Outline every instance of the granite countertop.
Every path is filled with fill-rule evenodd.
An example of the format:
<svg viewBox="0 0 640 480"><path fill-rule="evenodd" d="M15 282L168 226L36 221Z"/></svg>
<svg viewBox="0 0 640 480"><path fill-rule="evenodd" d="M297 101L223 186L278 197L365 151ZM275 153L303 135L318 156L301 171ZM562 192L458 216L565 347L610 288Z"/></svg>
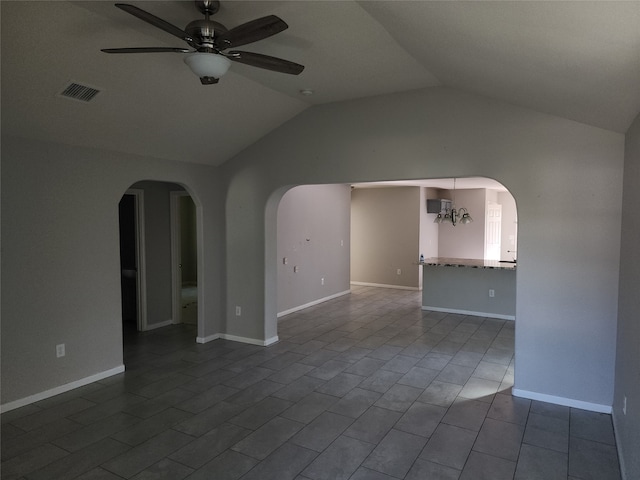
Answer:
<svg viewBox="0 0 640 480"><path fill-rule="evenodd" d="M497 260L471 259L440 257L432 257L424 260L424 262L420 262L421 265L435 266L458 267L492 269L497 269L512 270L516 269L516 262L501 262Z"/></svg>

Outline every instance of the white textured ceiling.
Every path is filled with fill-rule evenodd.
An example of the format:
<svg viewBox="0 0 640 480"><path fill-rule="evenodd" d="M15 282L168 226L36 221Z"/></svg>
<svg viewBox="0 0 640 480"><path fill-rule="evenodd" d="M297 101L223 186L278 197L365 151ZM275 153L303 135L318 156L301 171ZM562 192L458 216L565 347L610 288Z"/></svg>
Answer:
<svg viewBox="0 0 640 480"><path fill-rule="evenodd" d="M464 177L460 178L447 178L419 180L401 181L388 181L378 182L358 183L351 185L355 188L376 188L406 186L416 186L449 190L460 189L488 189L503 192L508 191L504 185L497 181L486 177Z"/></svg>
<svg viewBox="0 0 640 480"><path fill-rule="evenodd" d="M640 109L640 1L565 2L417 1L223 1L221 10L214 18L229 28L268 14L277 14L289 24L289 30L241 49L285 58L307 66L300 76L285 75L234 63L218 85L202 86L177 54L106 55L99 49L135 46L184 46L181 41L114 7L112 2L0 1L2 29L2 133L169 159L218 165L311 105L440 85L461 89L610 130L624 133ZM130 2L180 27L201 16L190 1ZM56 96L71 80L103 90L94 100L86 105ZM299 90L309 88L316 93L307 98Z"/></svg>

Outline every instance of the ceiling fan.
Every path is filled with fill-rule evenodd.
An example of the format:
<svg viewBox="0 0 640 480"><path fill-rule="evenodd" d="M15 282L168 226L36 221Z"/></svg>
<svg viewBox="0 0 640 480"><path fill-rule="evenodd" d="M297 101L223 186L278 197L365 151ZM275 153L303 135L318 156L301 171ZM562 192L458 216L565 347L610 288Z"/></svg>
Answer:
<svg viewBox="0 0 640 480"><path fill-rule="evenodd" d="M215 84L228 70L232 61L287 74L298 75L303 71L304 66L290 61L262 54L227 49L241 46L267 38L285 30L289 27L283 20L274 15L265 16L230 29L218 22L210 20L210 16L216 13L220 6L219 0L195 0L196 7L206 18L191 21L184 30L133 5L120 3L115 3L116 7L186 42L192 48L147 47L101 49L106 53L181 53L186 54L184 61L199 78L203 85Z"/></svg>

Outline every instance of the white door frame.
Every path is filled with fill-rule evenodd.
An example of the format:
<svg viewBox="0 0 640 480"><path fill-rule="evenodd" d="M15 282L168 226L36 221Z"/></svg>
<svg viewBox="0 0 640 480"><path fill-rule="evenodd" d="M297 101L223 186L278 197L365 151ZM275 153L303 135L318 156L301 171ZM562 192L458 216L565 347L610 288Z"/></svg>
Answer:
<svg viewBox="0 0 640 480"><path fill-rule="evenodd" d="M180 198L191 195L186 191L170 191L170 198L171 252L172 299L172 323L176 324L182 322L182 303L181 292L182 286L181 263L181 225L180 202Z"/></svg>
<svg viewBox="0 0 640 480"><path fill-rule="evenodd" d="M144 189L128 189L124 194L134 196L134 211L136 239L135 243L136 253L136 266L137 324L138 331L142 331L146 330L147 324L146 276L146 259L145 234L144 211Z"/></svg>

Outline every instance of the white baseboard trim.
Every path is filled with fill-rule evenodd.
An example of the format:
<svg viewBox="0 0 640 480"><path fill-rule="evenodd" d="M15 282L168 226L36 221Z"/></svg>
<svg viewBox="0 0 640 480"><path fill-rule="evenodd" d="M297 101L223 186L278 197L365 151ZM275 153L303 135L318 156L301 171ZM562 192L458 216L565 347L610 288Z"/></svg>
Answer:
<svg viewBox="0 0 640 480"><path fill-rule="evenodd" d="M221 336L220 334L215 334L210 336L202 337L196 337L196 343L203 344L213 341L222 337Z"/></svg>
<svg viewBox="0 0 640 480"><path fill-rule="evenodd" d="M426 310L441 312L459 314L475 316L486 317L508 320L515 320L515 315L507 315L494 313L484 312L479 312L457 309L443 308L439 307L427 306L422 306L421 309Z"/></svg>
<svg viewBox="0 0 640 480"><path fill-rule="evenodd" d="M152 324L147 324L144 330L144 331L148 331L169 326L174 324L173 319L172 321L171 319L166 321L158 323Z"/></svg>
<svg viewBox="0 0 640 480"><path fill-rule="evenodd" d="M399 285L383 284L364 282L352 281L349 284L359 286L366 286L382 288L398 289L402 290L419 291L422 289L419 287L401 286Z"/></svg>
<svg viewBox="0 0 640 480"><path fill-rule="evenodd" d="M112 369L77 380L27 397L0 405L0 413L3 413L49 398L103 379L121 373L125 371L125 365L121 365Z"/></svg>
<svg viewBox="0 0 640 480"><path fill-rule="evenodd" d="M311 302L280 312L277 314L277 318L279 318L290 314L319 304L351 293L351 290L346 290Z"/></svg>
<svg viewBox="0 0 640 480"><path fill-rule="evenodd" d="M513 388L512 392L514 396L556 404L600 413L612 414L612 406L610 405L599 404L572 399L568 398L534 392Z"/></svg>
<svg viewBox="0 0 640 480"><path fill-rule="evenodd" d="M278 335L264 340L263 340L220 333L204 337L196 337L196 343L204 344L218 339L222 339L226 340L233 341L255 345L264 346L268 346L273 344L279 341Z"/></svg>
<svg viewBox="0 0 640 480"><path fill-rule="evenodd" d="M244 337L227 334L220 334L220 338L231 341L235 341L243 343L252 344L250 345L268 346L275 343L279 340L277 336L275 336L265 340L255 339L254 338Z"/></svg>

